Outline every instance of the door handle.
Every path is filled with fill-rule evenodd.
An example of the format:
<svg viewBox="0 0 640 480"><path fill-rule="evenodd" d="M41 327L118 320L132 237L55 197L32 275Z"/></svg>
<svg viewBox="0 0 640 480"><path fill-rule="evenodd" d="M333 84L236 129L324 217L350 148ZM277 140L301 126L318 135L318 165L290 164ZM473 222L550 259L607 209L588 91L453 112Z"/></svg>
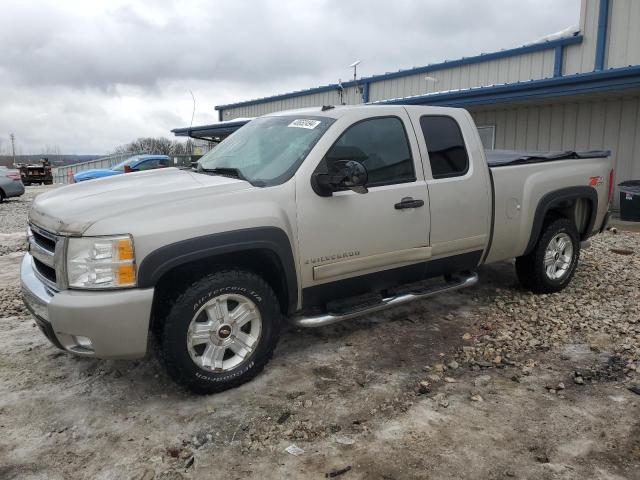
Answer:
<svg viewBox="0 0 640 480"><path fill-rule="evenodd" d="M400 210L400 209L417 208L424 206L424 201L420 199L414 199L411 197L404 197L400 202L395 204L393 208Z"/></svg>

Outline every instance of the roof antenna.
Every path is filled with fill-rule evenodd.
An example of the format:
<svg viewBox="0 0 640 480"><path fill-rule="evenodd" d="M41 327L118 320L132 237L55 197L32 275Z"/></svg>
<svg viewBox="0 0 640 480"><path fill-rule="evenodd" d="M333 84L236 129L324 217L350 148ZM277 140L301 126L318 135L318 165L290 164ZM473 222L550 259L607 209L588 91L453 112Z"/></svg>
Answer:
<svg viewBox="0 0 640 480"><path fill-rule="evenodd" d="M341 105L345 105L344 98L344 87L343 87L341 79L339 79L338 82L338 86L340 99L340 103Z"/></svg>
<svg viewBox="0 0 640 480"><path fill-rule="evenodd" d="M362 89L358 86L357 77L357 67L361 62L361 60L357 60L348 66L350 67L348 68L353 68L353 78L355 91L361 94L362 96ZM356 102L355 102L355 98L353 103L358 103Z"/></svg>
<svg viewBox="0 0 640 480"><path fill-rule="evenodd" d="M196 103L195 97L192 91L189 88L189 91L192 97L193 101L192 117L191 118L190 128L192 127L195 113Z"/></svg>
<svg viewBox="0 0 640 480"><path fill-rule="evenodd" d="M355 83L357 80L357 67L361 62L361 60L357 60L348 66L350 67L348 68L353 68L354 72L353 78Z"/></svg>

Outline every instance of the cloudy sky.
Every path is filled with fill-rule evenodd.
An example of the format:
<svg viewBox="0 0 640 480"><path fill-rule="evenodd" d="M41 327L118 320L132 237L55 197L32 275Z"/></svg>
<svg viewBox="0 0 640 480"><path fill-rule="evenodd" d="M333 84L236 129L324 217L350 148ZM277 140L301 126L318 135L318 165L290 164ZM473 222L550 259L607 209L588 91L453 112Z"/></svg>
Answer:
<svg viewBox="0 0 640 480"><path fill-rule="evenodd" d="M19 153L40 153L44 146L57 147L63 153L102 154L139 136L170 136L170 129L190 124L192 111L191 89L196 97L195 125L218 121L214 106L333 82L350 77L349 63L361 58L360 74L368 75L518 46L579 22L579 0L328 0L312 1L164 0L134 1L112 0L0 0L0 152L7 152L9 132L15 132Z"/></svg>

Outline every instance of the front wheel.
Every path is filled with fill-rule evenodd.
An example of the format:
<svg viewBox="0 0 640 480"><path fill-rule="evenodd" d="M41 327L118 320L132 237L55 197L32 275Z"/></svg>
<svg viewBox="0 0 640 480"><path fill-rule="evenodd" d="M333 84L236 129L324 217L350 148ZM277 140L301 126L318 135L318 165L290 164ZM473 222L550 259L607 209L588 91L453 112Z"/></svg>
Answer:
<svg viewBox="0 0 640 480"><path fill-rule="evenodd" d="M278 300L270 286L260 277L249 271L231 269L219 271L205 276L187 288L176 300L171 307L163 325L160 341L160 351L161 359L174 380L197 393L205 394L218 392L241 385L256 376L271 358L279 336L281 314Z"/></svg>
<svg viewBox="0 0 640 480"><path fill-rule="evenodd" d="M521 285L535 293L553 293L563 290L569 283L575 272L579 257L580 249L580 242L578 233L573 223L564 218L558 218L546 224L544 229L532 252L527 255L516 258L516 272Z"/></svg>

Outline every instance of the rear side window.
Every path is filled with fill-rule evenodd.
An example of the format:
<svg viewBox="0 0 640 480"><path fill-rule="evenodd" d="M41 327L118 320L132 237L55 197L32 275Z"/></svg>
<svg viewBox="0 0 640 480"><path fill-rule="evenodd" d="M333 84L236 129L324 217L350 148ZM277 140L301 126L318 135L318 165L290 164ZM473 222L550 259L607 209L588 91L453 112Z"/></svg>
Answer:
<svg viewBox="0 0 640 480"><path fill-rule="evenodd" d="M458 124L453 118L446 116L423 116L420 120L421 127L425 140L428 152L433 178L445 178L464 175L468 171L469 165L468 156L462 134Z"/></svg>
<svg viewBox="0 0 640 480"><path fill-rule="evenodd" d="M328 170L332 171L333 163L340 160L355 160L362 163L366 167L368 174L368 186L402 183L415 181L415 175L412 157L405 130L402 121L396 117L383 117L363 121L349 127L340 137L327 153L325 157Z"/></svg>

